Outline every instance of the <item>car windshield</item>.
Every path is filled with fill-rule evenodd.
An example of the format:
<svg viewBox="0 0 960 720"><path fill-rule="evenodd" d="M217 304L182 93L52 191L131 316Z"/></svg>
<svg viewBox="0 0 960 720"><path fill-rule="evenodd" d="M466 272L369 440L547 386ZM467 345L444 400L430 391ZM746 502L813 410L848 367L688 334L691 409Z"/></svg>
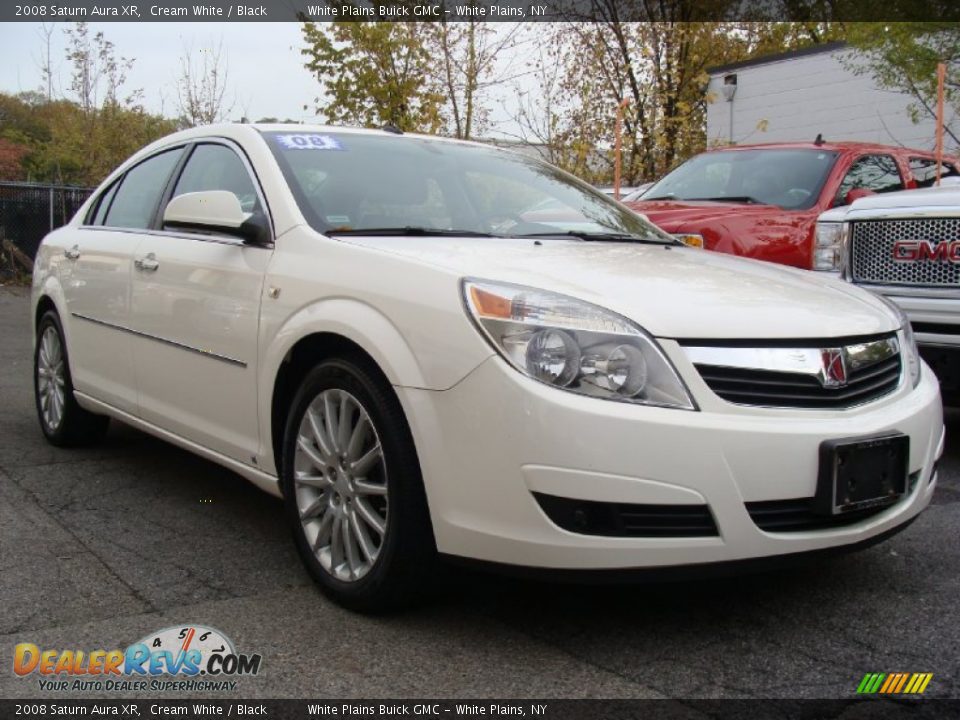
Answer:
<svg viewBox="0 0 960 720"><path fill-rule="evenodd" d="M546 238L571 235L585 239L671 243L673 239L648 222L573 176L532 157L487 146L418 137L338 132L271 132L263 133L305 217L314 229L327 234L375 232L386 234L501 236L532 236Z"/></svg>
<svg viewBox="0 0 960 720"><path fill-rule="evenodd" d="M786 209L800 210L812 207L816 202L826 179L837 158L837 152L811 149L772 149L761 149L709 152L694 157L667 175L643 195L642 201L663 200L693 201L698 200L774 205Z"/></svg>

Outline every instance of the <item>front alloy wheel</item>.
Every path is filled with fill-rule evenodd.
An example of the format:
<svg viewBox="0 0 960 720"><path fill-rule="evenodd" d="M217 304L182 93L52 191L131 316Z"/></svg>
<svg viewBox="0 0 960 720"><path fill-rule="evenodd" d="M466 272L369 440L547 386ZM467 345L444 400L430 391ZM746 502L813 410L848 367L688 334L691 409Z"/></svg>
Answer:
<svg viewBox="0 0 960 720"><path fill-rule="evenodd" d="M367 411L356 397L344 390L328 389L317 395L307 408L300 423L296 443L294 475L296 502L304 534L318 562L325 571L342 582L353 582L365 576L377 562L389 522L387 472L379 437Z"/></svg>
<svg viewBox="0 0 960 720"><path fill-rule="evenodd" d="M285 429L280 481L288 518L302 561L326 594L340 604L356 610L375 612L407 604L429 588L437 554L419 464L408 424L393 388L367 358L349 356L322 361L305 375L291 403Z"/></svg>

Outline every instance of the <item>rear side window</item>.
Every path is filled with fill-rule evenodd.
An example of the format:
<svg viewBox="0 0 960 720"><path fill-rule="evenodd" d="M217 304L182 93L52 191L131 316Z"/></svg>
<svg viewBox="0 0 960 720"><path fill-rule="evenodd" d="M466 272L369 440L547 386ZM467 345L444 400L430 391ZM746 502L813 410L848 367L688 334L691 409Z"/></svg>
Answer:
<svg viewBox="0 0 960 720"><path fill-rule="evenodd" d="M218 144L201 144L194 149L187 162L174 190L173 197L188 193L215 190L223 190L231 192L236 195L244 212L256 212L261 210L257 191L246 167L238 155L231 148Z"/></svg>
<svg viewBox="0 0 960 720"><path fill-rule="evenodd" d="M130 169L124 176L109 208L104 225L124 228L145 229L150 227L161 196L171 173L182 153L182 147L157 154Z"/></svg>
<svg viewBox="0 0 960 720"><path fill-rule="evenodd" d="M931 158L915 158L909 158L909 167L918 187L923 188L933 186L936 180L937 170L937 163L935 159ZM946 163L940 163L940 178L960 176L960 172L954 167Z"/></svg>
<svg viewBox="0 0 960 720"><path fill-rule="evenodd" d="M859 158L855 161L841 183L836 197L837 203L843 203L847 193L855 189L867 189L877 193L891 192L904 189L904 185L895 161L890 155L867 155Z"/></svg>

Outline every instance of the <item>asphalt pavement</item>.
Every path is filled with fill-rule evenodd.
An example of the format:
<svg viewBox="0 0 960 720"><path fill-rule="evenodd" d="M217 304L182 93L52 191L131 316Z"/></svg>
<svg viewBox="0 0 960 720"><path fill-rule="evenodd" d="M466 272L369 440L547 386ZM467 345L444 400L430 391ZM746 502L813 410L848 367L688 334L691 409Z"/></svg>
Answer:
<svg viewBox="0 0 960 720"><path fill-rule="evenodd" d="M32 399L30 330L27 291L0 287L0 698L54 697L38 687L37 676L16 677L11 669L14 644L30 641L43 648L121 649L152 631L195 622L223 630L240 651L264 656L260 675L243 679L237 694L245 697L430 698L440 697L637 698L850 698L866 672L933 672L927 696L960 697L960 439L960 414L948 414L948 444L933 505L906 531L869 550L792 569L731 579L626 587L581 587L514 580L463 569L447 572L432 603L397 615L373 618L352 614L326 601L302 568L283 522L281 503L223 468L115 422L104 444L90 450L63 450L47 445L39 429Z"/></svg>

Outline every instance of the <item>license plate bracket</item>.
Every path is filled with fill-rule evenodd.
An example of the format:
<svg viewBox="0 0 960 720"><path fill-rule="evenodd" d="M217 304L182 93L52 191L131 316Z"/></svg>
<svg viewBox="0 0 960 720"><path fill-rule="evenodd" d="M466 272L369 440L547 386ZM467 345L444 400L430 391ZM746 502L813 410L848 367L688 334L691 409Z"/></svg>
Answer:
<svg viewBox="0 0 960 720"><path fill-rule="evenodd" d="M906 492L909 456L909 436L899 433L892 433L873 437L830 440L821 443L817 489L813 504L815 512L822 515L836 515L894 503Z"/></svg>

